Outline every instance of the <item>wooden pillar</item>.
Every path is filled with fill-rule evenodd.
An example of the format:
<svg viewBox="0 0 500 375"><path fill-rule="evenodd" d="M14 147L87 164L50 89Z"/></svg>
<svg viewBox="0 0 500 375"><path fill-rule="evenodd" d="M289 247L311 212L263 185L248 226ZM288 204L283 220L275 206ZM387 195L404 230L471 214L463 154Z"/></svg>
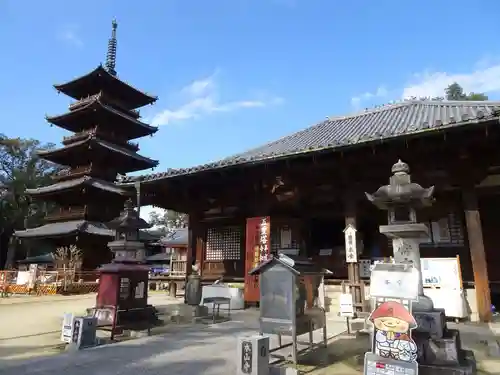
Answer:
<svg viewBox="0 0 500 375"><path fill-rule="evenodd" d="M201 259L197 259L197 249L200 245L201 233L201 224L199 215L193 214L188 215L188 244L186 258L186 277L192 273L193 269L193 262L195 261L200 263L200 269L199 271L201 275Z"/></svg>
<svg viewBox="0 0 500 375"><path fill-rule="evenodd" d="M482 322L490 322L492 318L491 307L491 296L490 291L486 257L483 238L481 222L476 192L474 187L467 187L462 189L462 194L468 240L472 265L473 271L479 320Z"/></svg>
<svg viewBox="0 0 500 375"><path fill-rule="evenodd" d="M363 300L364 296L361 295L360 279L359 268L359 262L353 263L348 263L348 275L349 283L351 286L351 293L353 294L354 300L355 312L362 312ZM356 229L356 201L354 197L350 196L345 198L345 226L351 225Z"/></svg>

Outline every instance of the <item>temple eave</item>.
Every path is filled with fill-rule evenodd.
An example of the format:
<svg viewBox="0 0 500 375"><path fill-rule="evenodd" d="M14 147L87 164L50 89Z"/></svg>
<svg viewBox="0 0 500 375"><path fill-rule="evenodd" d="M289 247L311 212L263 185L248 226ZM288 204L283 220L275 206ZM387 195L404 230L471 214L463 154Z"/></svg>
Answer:
<svg viewBox="0 0 500 375"><path fill-rule="evenodd" d="M131 124L145 128L153 132L158 130L158 127L149 125L141 121L111 107L103 103L99 99L95 99L89 103L71 111L57 115L49 116L45 116L45 119L50 123L59 126L71 120L85 116L86 120L89 113L105 114L117 116L125 120Z"/></svg>
<svg viewBox="0 0 500 375"><path fill-rule="evenodd" d="M125 163L128 159L130 165L134 164L136 168L140 168L135 170L157 167L159 161L153 160L121 147L102 140L97 139L93 137L90 137L82 141L76 142L67 146L53 150L46 150L38 151L38 155L44 159L62 165L68 165L64 160L78 160L85 157L83 156L89 151L93 157L96 151L107 154L106 156Z"/></svg>
<svg viewBox="0 0 500 375"><path fill-rule="evenodd" d="M129 98L128 109L137 108L150 104L152 104L158 100L158 96L153 96L142 91L121 80L117 77L111 74L100 64L97 68L90 72L67 82L53 85L56 90L77 100L79 100L100 91L100 87L107 87L116 86L114 91L123 93L123 97Z"/></svg>
<svg viewBox="0 0 500 375"><path fill-rule="evenodd" d="M26 194L33 196L47 196L55 194L59 194L69 192L86 187L87 187L106 192L123 196L127 196L131 194L128 190L121 188L113 183L94 178L87 177L79 178L78 179L65 181L38 188L30 189L26 189Z"/></svg>
<svg viewBox="0 0 500 375"><path fill-rule="evenodd" d="M114 232L101 223L82 220L76 220L72 221L60 222L46 224L35 228L31 228L14 232L14 236L20 238L29 238L33 239L42 238L55 238L75 235L83 233L91 235L110 237L114 237Z"/></svg>

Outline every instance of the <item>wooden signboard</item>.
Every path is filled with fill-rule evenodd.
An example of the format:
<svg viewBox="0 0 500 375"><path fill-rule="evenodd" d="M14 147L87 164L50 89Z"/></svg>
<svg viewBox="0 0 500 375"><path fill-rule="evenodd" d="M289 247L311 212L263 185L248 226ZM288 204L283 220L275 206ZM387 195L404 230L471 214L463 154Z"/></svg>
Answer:
<svg viewBox="0 0 500 375"><path fill-rule="evenodd" d="M245 277L244 294L245 302L258 302L260 298L260 293L258 276L252 276L248 275L249 271L258 265L261 261L266 260L270 253L270 217L256 217L247 219L246 228L245 261Z"/></svg>

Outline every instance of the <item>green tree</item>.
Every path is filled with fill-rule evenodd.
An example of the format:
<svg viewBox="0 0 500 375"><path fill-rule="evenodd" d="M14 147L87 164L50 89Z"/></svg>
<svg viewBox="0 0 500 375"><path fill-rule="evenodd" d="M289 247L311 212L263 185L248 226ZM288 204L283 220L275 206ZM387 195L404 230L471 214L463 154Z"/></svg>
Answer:
<svg viewBox="0 0 500 375"><path fill-rule="evenodd" d="M15 230L23 229L27 226L34 226L40 224L46 210L44 204L37 202L32 202L25 192L26 189L39 187L51 183L51 176L59 170L57 166L38 157L36 150L43 148L54 148L53 144L42 145L38 140L31 139L11 138L0 134L0 269L4 266L7 259L7 255L10 239Z"/></svg>
<svg viewBox="0 0 500 375"><path fill-rule="evenodd" d="M455 82L450 85L445 89L446 99L449 100L482 101L488 100L488 96L483 93L475 93L471 92L466 94L463 89L459 84Z"/></svg>
<svg viewBox="0 0 500 375"><path fill-rule="evenodd" d="M164 213L159 213L154 211L150 213L149 220L148 220L151 225L160 225L165 227L167 234L172 233L175 229L184 228L188 227L188 215L183 213L179 213L175 211L169 210L165 210Z"/></svg>

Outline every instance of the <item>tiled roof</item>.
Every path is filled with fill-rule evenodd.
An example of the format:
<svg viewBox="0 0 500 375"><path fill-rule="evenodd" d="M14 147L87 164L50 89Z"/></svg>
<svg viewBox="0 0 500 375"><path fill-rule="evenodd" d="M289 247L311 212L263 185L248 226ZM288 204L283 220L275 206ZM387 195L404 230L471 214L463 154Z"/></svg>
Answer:
<svg viewBox="0 0 500 375"><path fill-rule="evenodd" d="M104 223L92 222L84 220L75 220L73 221L50 223L34 228L17 231L13 235L19 238L45 238L75 235L78 233L86 233L94 235L110 237L114 237L114 231L110 230Z"/></svg>
<svg viewBox="0 0 500 375"><path fill-rule="evenodd" d="M29 195L34 195L45 194L72 188L78 186L90 186L102 190L122 195L130 195L129 191L120 187L115 184L101 179L95 178L89 176L85 176L80 178L72 180L64 181L50 185L32 189L26 189L26 193Z"/></svg>
<svg viewBox="0 0 500 375"><path fill-rule="evenodd" d="M65 152L72 149L77 152L81 146L84 146L91 143L94 147L98 146L115 153L120 154L145 164L140 169L151 168L158 165L158 161L150 159L128 149L123 147L98 138L94 135L89 135L88 137L80 141L75 142L63 147L57 149L41 150L37 151L37 154L42 158L48 160L53 161L52 156Z"/></svg>
<svg viewBox="0 0 500 375"><path fill-rule="evenodd" d="M125 112L119 111L101 101L101 93L91 96L86 104L69 112L63 114L51 116L46 116L46 120L50 123L70 131L74 131L78 132L84 130L83 127L75 129L73 122L80 120L86 121L86 125L90 122L99 123L98 119L90 117L94 114L106 112L113 116L114 122L103 123L119 130L127 127L125 130L135 138L151 135L158 131L157 127L149 125L139 120L128 115Z"/></svg>
<svg viewBox="0 0 500 375"><path fill-rule="evenodd" d="M79 100L89 95L97 93L104 87L115 97L122 99L124 95L127 100L122 101L122 105L130 104L129 109L141 107L155 102L159 98L139 90L115 76L111 74L100 64L96 69L84 75L65 83L54 85L55 89L75 99Z"/></svg>
<svg viewBox="0 0 500 375"><path fill-rule="evenodd" d="M200 171L216 169L232 166L259 162L330 149L334 150L356 145L454 127L470 125L493 118L498 118L500 114L500 102L484 101L420 101L416 100L398 103L369 110L353 115L340 117L330 118L318 124L260 147L211 163L190 168L176 169L171 169L164 172L140 176L134 176L123 178L122 183L137 181L149 181L196 173Z"/></svg>
<svg viewBox="0 0 500 375"><path fill-rule="evenodd" d="M160 243L164 246L166 247L187 246L188 242L188 228L180 228L178 229L177 229L169 236L164 237L160 239Z"/></svg>

